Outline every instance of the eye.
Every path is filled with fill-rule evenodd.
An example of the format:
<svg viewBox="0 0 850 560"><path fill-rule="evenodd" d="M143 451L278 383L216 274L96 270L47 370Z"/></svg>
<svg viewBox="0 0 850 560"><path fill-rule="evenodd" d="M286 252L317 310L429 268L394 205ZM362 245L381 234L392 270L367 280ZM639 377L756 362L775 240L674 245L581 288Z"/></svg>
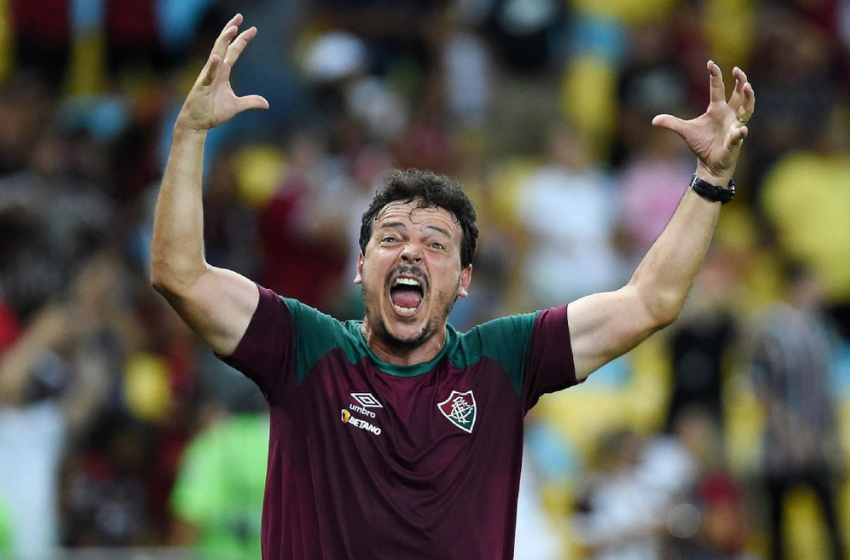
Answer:
<svg viewBox="0 0 850 560"><path fill-rule="evenodd" d="M439 242L432 242L431 245L432 248L442 250L445 248L443 244Z"/></svg>
<svg viewBox="0 0 850 560"><path fill-rule="evenodd" d="M396 241L396 237L390 235L386 235L381 238L381 243L392 243Z"/></svg>

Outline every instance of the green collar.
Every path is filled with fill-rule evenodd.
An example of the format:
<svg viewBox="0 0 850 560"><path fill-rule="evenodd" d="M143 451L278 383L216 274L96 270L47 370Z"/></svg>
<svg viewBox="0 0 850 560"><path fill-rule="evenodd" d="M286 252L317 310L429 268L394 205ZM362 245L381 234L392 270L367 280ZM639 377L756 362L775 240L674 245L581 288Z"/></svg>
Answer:
<svg viewBox="0 0 850 560"><path fill-rule="evenodd" d="M457 338L457 331L450 325L446 324L446 341L439 353L434 358L429 361L407 366L393 364L385 361L379 358L368 345L360 327L362 323L361 321L352 321L351 325L356 328L356 336L369 359L374 363L381 372L394 376L401 377L414 377L431 371L435 366L448 352L449 348L453 346Z"/></svg>

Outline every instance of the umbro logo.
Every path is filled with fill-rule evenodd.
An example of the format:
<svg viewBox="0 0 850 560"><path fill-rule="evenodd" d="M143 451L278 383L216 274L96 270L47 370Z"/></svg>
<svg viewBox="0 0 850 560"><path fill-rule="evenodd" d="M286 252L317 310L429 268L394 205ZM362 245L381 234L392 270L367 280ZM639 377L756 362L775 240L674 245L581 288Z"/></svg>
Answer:
<svg viewBox="0 0 850 560"><path fill-rule="evenodd" d="M381 428L366 420L353 416L349 410L369 417L375 420L376 414L369 408L383 408L383 405L370 393L349 393L359 404L348 403L348 410L342 408L341 415L342 423L357 427L377 435L381 435Z"/></svg>
<svg viewBox="0 0 850 560"><path fill-rule="evenodd" d="M362 406L366 408L383 408L383 405L374 397L372 393L364 392L362 393L351 393L351 396Z"/></svg>

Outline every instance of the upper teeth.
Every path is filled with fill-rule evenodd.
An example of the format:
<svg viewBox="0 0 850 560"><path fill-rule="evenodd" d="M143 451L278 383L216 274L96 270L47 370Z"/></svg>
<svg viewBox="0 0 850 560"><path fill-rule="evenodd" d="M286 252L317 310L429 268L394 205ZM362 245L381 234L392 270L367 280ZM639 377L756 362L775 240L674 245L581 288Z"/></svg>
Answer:
<svg viewBox="0 0 850 560"><path fill-rule="evenodd" d="M400 285L400 284L421 287L420 282L414 279L408 278L398 278L394 281L393 286Z"/></svg>

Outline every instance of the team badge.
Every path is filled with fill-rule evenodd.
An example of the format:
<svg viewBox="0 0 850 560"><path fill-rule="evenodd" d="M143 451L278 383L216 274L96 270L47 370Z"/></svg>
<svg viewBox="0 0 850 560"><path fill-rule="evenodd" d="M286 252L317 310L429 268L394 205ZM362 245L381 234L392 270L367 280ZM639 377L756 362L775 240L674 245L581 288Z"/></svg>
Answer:
<svg viewBox="0 0 850 560"><path fill-rule="evenodd" d="M463 393L456 391L452 391L451 395L444 401L438 404L438 408L443 415L455 425L468 433L472 433L473 428L476 418L477 407L472 390Z"/></svg>

